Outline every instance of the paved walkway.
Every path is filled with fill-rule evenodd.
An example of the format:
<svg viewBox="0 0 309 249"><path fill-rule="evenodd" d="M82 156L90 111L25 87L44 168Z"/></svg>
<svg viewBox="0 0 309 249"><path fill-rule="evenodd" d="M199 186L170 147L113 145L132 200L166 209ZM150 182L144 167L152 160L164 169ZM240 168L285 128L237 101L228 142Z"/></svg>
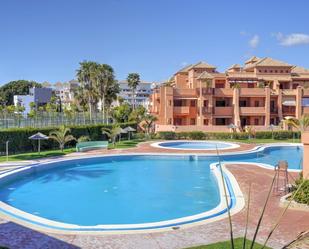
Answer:
<svg viewBox="0 0 309 249"><path fill-rule="evenodd" d="M102 248L117 249L138 249L142 248L153 249L178 249L196 245L206 244L229 239L228 220L224 219L212 223L163 232L139 234L113 235L63 235L38 232L9 221L4 220L0 220L0 244L19 249L54 248L77 248L98 249ZM249 238L253 237L254 230L263 204L274 172L269 170L250 165L229 165L228 168L236 178L246 198L249 183L253 183L249 234ZM299 233L309 229L309 212L292 210L288 210L280 225L273 235L269 243L273 248L280 248L296 238ZM258 241L263 242L273 224L283 209L279 207L279 196L272 194L271 199L267 208L258 237ZM244 231L245 217L246 212L243 210L232 217L235 235L235 237L239 237L243 235ZM107 151L108 153L149 152L155 150L147 143L133 149ZM87 152L87 155L106 153L106 151ZM249 149L255 147L251 145L244 145L241 149ZM293 177L297 177L297 173L293 173ZM155 151L157 152L168 152L166 151Z"/></svg>

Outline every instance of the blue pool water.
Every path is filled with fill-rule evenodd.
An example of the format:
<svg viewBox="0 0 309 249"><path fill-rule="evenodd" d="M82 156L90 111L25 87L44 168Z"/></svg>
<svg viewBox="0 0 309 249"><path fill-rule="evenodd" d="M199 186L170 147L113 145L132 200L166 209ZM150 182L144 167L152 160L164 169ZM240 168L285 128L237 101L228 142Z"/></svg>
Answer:
<svg viewBox="0 0 309 249"><path fill-rule="evenodd" d="M215 150L216 148L221 149L226 149L231 148L236 145L229 143L220 142L204 141L172 141L170 142L162 142L158 144L161 148L162 147L169 149L180 149L199 150Z"/></svg>
<svg viewBox="0 0 309 249"><path fill-rule="evenodd" d="M79 159L63 162L52 163L59 166L52 169L44 170L19 176L9 182L0 184L0 200L16 208L35 215L52 220L67 223L86 226L102 224L131 224L163 221L198 214L213 209L220 203L219 190L216 179L209 167L211 163L219 161L216 156L205 156L193 157L189 155L184 156L142 155L118 156L95 158ZM276 146L267 148L262 152L253 152L243 155L220 155L222 161L258 162L274 165L278 160L287 160L291 169L300 169L302 154L302 147L291 146L285 147Z"/></svg>

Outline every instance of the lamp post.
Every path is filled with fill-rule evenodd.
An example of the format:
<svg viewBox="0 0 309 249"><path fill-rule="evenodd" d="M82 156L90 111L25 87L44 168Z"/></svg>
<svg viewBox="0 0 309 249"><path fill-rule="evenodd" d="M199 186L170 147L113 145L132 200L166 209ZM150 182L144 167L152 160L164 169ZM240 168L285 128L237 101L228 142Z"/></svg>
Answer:
<svg viewBox="0 0 309 249"><path fill-rule="evenodd" d="M8 149L9 141L6 141L6 160L8 163L9 156L8 158L9 153Z"/></svg>

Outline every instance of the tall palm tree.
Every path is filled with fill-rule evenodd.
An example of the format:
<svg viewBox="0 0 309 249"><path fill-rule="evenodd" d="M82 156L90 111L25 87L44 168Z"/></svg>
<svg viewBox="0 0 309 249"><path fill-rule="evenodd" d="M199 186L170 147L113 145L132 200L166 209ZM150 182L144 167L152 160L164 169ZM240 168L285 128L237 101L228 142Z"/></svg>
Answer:
<svg viewBox="0 0 309 249"><path fill-rule="evenodd" d="M70 129L64 126L59 126L61 127L57 130L51 131L49 135L49 139L50 138L54 140L58 143L61 150L62 151L63 151L65 144L71 141L77 140L75 138L75 137L69 134L71 132Z"/></svg>
<svg viewBox="0 0 309 249"><path fill-rule="evenodd" d="M133 105L133 111L135 108L135 94L137 86L140 84L140 77L138 73L130 73L127 78L129 88L130 87L132 91L132 96L133 102L132 107Z"/></svg>
<svg viewBox="0 0 309 249"><path fill-rule="evenodd" d="M309 126L309 115L307 114L303 114L300 119L294 118L285 119L284 122L286 124L295 128L299 131L302 132L306 131L306 130Z"/></svg>
<svg viewBox="0 0 309 249"><path fill-rule="evenodd" d="M116 93L111 92L111 87L114 91L117 88L112 88L112 86L116 84L113 68L109 65L105 64L97 64L95 68L94 78L95 82L95 88L97 95L97 96L101 103L101 109L103 121L105 121L106 97L107 99L109 94L113 96L120 91L116 91Z"/></svg>
<svg viewBox="0 0 309 249"><path fill-rule="evenodd" d="M76 74L79 82L80 82L83 90L83 94L87 95L89 108L90 121L92 121L92 115L94 102L95 96L94 84L93 80L94 68L96 67L97 63L90 61L82 61L84 62L80 62L80 68L78 69Z"/></svg>

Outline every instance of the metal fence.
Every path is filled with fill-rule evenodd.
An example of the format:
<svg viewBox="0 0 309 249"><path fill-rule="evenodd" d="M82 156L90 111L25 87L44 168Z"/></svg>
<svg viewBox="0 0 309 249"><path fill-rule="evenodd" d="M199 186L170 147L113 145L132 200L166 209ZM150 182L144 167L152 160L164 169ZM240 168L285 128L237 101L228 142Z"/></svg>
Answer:
<svg viewBox="0 0 309 249"><path fill-rule="evenodd" d="M111 123L111 120L107 119L103 120L102 113L92 113L91 119L89 113L77 113L70 115L63 113L42 113L32 118L19 115L0 115L0 129L30 127L35 128L52 127L56 127L62 125L79 125L94 124Z"/></svg>

